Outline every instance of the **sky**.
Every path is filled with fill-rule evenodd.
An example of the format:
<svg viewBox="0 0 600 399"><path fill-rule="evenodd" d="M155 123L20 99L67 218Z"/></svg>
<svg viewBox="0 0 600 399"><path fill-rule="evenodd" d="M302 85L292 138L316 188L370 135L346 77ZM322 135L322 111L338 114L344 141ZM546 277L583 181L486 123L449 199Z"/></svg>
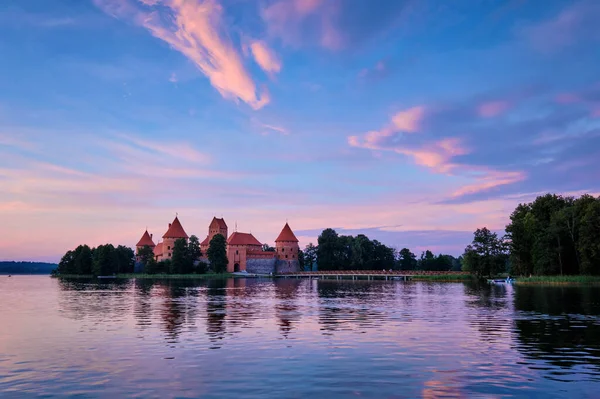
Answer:
<svg viewBox="0 0 600 399"><path fill-rule="evenodd" d="M502 232L515 206L548 192L569 195L600 193L600 1L592 1L526 0L51 0L2 0L0 10L0 260L58 261L67 250L85 242L92 246L107 243L134 246L147 227L157 242L177 213L187 233L205 238L212 216L224 217L230 229L253 233L260 241L271 244L287 220L303 246L315 241L322 228L333 227L341 234L366 234L396 248L460 255L479 226Z"/></svg>

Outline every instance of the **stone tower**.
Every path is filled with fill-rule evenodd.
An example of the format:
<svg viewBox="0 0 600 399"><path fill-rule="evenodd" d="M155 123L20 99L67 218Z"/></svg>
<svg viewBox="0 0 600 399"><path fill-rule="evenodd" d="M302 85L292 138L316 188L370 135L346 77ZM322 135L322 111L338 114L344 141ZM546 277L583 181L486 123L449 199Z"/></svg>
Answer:
<svg viewBox="0 0 600 399"><path fill-rule="evenodd" d="M169 224L169 227L167 231L163 236L162 251L162 255L161 260L171 259L173 250L174 244L177 239L183 238L187 241L189 237L184 230L177 216L173 222Z"/></svg>
<svg viewBox="0 0 600 399"><path fill-rule="evenodd" d="M152 239L152 234L149 234L147 230L146 230L139 241L136 245L136 258L139 262L139 254L142 248L146 246L147 246L153 249L154 251L155 245Z"/></svg>
<svg viewBox="0 0 600 399"><path fill-rule="evenodd" d="M277 259L285 261L298 261L299 245L299 241L298 240L289 226L287 222L281 232L275 241L276 247Z"/></svg>

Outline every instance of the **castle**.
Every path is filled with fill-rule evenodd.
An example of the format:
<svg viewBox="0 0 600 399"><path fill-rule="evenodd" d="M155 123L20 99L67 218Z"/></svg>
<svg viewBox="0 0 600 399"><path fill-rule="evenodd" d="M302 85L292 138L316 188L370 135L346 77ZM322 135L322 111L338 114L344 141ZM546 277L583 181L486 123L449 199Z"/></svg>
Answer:
<svg viewBox="0 0 600 399"><path fill-rule="evenodd" d="M208 227L208 233L206 237L200 244L202 255L201 260L207 262L206 254L212 239L217 233L226 238L226 249L228 261L227 272L243 272L262 274L279 273L299 271L300 267L298 259L299 249L298 240L287 222L275 242L275 251L263 251L263 245L250 233L235 232L228 236L228 227L223 218L214 217ZM168 229L162 237L163 241L154 245L153 236L146 230L136 245L136 253L139 254L140 250L146 246L153 249L154 256L157 261L171 259L175 241L183 238L187 243L189 238L177 216L174 221L168 225Z"/></svg>

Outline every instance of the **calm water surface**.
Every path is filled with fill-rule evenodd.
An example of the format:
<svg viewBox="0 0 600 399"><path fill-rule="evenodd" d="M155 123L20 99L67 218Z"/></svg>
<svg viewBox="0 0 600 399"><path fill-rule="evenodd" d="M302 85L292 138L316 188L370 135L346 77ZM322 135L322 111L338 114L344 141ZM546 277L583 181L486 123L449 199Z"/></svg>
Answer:
<svg viewBox="0 0 600 399"><path fill-rule="evenodd" d="M151 397L294 398L513 397L600 398L600 287L494 287L457 283L411 283L384 281L331 281L238 279L202 281L167 281L127 280L108 283L60 281L44 276L0 276L0 397Z"/></svg>

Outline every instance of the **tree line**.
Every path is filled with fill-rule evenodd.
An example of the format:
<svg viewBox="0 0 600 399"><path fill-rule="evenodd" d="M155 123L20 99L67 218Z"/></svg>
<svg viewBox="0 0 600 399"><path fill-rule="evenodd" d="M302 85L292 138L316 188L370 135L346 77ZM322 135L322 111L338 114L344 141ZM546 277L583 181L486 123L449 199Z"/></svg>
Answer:
<svg viewBox="0 0 600 399"><path fill-rule="evenodd" d="M333 229L329 228L322 231L318 238L318 245L308 244L302 252L302 260L307 269L312 269L312 265L317 265L318 270L375 270L384 269L407 270L444 271L454 270L459 271L461 266L461 260L450 255L439 254L435 255L429 250L422 252L419 258L406 247L397 252L394 248L387 246L376 240L369 239L366 235L360 234L356 236L346 235L340 235Z"/></svg>
<svg viewBox="0 0 600 399"><path fill-rule="evenodd" d="M510 222L506 228L506 239L509 246L512 273L522 275L600 275L600 199L587 194L577 198L552 194L537 197L532 203L518 205L510 217Z"/></svg>
<svg viewBox="0 0 600 399"><path fill-rule="evenodd" d="M92 249L87 245L80 245L73 250L69 250L61 259L56 270L52 273L63 275L110 275L120 273L133 273L135 264L134 252L131 248L120 245L116 247L111 244L105 244Z"/></svg>
<svg viewBox="0 0 600 399"><path fill-rule="evenodd" d="M185 239L179 239L174 242L171 259L156 261L152 246L143 246L137 254L142 271L149 274L203 274L210 270L216 273L224 273L227 269L226 241L223 235L218 234L211 240L207 254L210 265L201 260L202 254L198 238L193 234L187 243ZM80 245L73 250L69 250L62 258L53 274L64 275L93 275L97 276L134 273L136 261L136 257L133 249L121 245L114 247L111 243L92 248L86 245Z"/></svg>
<svg viewBox="0 0 600 399"><path fill-rule="evenodd" d="M510 216L510 222L506 227L506 233L502 238L485 228L476 230L472 243L465 248L463 269L481 277L507 272L514 275L528 276L537 275L600 275L600 199L587 194L577 198L552 194L539 196L531 203L519 204Z"/></svg>

